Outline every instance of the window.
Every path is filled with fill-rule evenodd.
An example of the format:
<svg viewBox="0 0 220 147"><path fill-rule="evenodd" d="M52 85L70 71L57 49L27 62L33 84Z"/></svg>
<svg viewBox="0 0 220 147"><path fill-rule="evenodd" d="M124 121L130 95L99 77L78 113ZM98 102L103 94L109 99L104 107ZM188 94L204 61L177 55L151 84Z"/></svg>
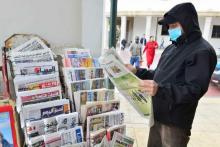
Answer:
<svg viewBox="0 0 220 147"><path fill-rule="evenodd" d="M161 35L168 35L168 27L164 25L162 25L162 28Z"/></svg>
<svg viewBox="0 0 220 147"><path fill-rule="evenodd" d="M213 27L212 34L212 38L220 38L220 25L214 25Z"/></svg>

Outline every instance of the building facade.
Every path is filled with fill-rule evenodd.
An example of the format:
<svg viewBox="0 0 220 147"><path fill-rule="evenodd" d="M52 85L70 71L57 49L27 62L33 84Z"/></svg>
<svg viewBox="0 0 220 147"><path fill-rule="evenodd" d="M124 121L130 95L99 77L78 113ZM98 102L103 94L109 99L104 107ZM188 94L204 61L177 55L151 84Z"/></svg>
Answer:
<svg viewBox="0 0 220 147"><path fill-rule="evenodd" d="M135 36L142 37L145 33L147 41L150 36L154 36L158 42L160 46L164 39L164 47L171 43L166 29L161 27L163 26L157 24L158 20L160 20L166 11L167 11L175 5L179 3L184 2L184 0L174 0L176 1L168 0L156 0L152 1L148 0L118 0L118 10L117 27L120 34L118 40L118 45L120 45L120 39L126 38L129 42L134 40ZM210 0L210 3L207 3L207 1L201 0L200 1L196 0L190 0L195 6L198 12L200 28L202 32L204 38L210 42L216 50L220 48L220 10L215 6L218 5L217 0ZM107 22L109 18L109 13L106 9L105 17L106 15ZM108 40L108 30L106 30L106 37Z"/></svg>

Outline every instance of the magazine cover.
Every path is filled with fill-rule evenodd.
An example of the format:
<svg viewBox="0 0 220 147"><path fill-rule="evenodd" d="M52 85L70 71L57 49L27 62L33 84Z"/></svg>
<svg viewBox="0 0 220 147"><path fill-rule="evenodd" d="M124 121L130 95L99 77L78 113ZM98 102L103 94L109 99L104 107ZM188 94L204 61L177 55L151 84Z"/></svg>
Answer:
<svg viewBox="0 0 220 147"><path fill-rule="evenodd" d="M65 79L65 82L68 83L76 81L92 79L98 79L103 78L105 77L104 72L105 71L101 68L92 67L90 68L63 68L64 75Z"/></svg>
<svg viewBox="0 0 220 147"><path fill-rule="evenodd" d="M83 70L78 69L80 70L75 70L75 75L74 73L76 81L82 80L86 80L86 70L82 69ZM73 77L72 77L73 79L75 78Z"/></svg>
<svg viewBox="0 0 220 147"><path fill-rule="evenodd" d="M147 93L142 93L139 89L138 85L140 81L141 80L137 77L126 68L121 60L117 54L112 48L111 50L107 51L104 55L99 58L102 67L103 67L110 78L111 80L118 89L127 99L142 116L145 116L150 114L151 106L151 97L146 94Z"/></svg>
<svg viewBox="0 0 220 147"><path fill-rule="evenodd" d="M83 81L76 82L72 82L71 85L71 89L73 95L74 93L73 92L79 91L82 90L89 90L90 88L90 81L86 80Z"/></svg>
<svg viewBox="0 0 220 147"><path fill-rule="evenodd" d="M114 99L114 90L111 90L103 88L103 89L87 90L85 90L74 92L74 100L77 113L78 112L80 112L80 108L81 106L86 104L88 102L105 101L110 101Z"/></svg>
<svg viewBox="0 0 220 147"><path fill-rule="evenodd" d="M27 105L23 106L21 110L22 110L20 114L21 124L22 129L24 126L24 122L31 120L29 121L32 121L47 118L55 116L62 114L66 114L70 112L69 100L65 99L60 99L62 100L57 100L41 103Z"/></svg>
<svg viewBox="0 0 220 147"><path fill-rule="evenodd" d="M117 132L114 132L114 135L112 140L111 147L133 147L134 141L135 140L131 138Z"/></svg>
<svg viewBox="0 0 220 147"><path fill-rule="evenodd" d="M66 130L71 128L75 128L74 127L79 125L79 117L78 112L71 112L73 113L65 114L64 114L56 116L57 125L57 129L58 131L62 130Z"/></svg>
<svg viewBox="0 0 220 147"><path fill-rule="evenodd" d="M82 58L91 57L90 50L88 49L72 48L65 48L64 50L64 54L66 58Z"/></svg>
<svg viewBox="0 0 220 147"><path fill-rule="evenodd" d="M99 63L94 62L94 59L90 57L86 57L88 58L64 58L63 61L63 66L66 67L82 68L96 67L100 67L97 65Z"/></svg>
<svg viewBox="0 0 220 147"><path fill-rule="evenodd" d="M106 79L92 79L91 82L91 88L89 89L99 89L107 87L106 86Z"/></svg>

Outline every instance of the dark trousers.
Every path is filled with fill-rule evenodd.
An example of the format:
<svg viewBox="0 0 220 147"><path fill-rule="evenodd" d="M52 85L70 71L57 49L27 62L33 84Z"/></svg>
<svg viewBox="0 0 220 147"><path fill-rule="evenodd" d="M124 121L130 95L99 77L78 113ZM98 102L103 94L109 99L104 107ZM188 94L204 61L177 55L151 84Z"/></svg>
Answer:
<svg viewBox="0 0 220 147"><path fill-rule="evenodd" d="M159 122L155 121L154 126L151 127L150 130L148 142L148 147L187 147L187 145L189 141L190 134L190 130L187 130L183 129L170 125L165 125Z"/></svg>

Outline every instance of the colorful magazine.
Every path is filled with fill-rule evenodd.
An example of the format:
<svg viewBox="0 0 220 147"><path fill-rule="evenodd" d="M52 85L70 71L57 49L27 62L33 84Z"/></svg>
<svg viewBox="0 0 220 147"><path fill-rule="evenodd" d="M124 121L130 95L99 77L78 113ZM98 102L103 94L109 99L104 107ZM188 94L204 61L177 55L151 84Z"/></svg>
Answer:
<svg viewBox="0 0 220 147"><path fill-rule="evenodd" d="M65 48L64 50L64 54L66 58L82 58L91 57L90 50L89 49L85 49L73 48Z"/></svg>

